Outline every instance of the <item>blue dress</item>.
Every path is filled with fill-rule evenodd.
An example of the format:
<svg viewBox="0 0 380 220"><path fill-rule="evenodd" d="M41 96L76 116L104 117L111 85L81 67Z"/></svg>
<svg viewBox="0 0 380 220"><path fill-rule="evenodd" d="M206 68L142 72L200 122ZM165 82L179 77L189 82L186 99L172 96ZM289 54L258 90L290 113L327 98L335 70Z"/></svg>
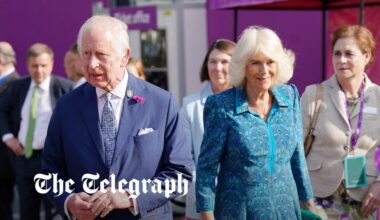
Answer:
<svg viewBox="0 0 380 220"><path fill-rule="evenodd" d="M197 211L214 211L215 219L232 219L237 220L252 219L273 220L271 219L292 220L301 219L299 201L307 200L313 197L312 189L304 155L301 113L298 92L295 86L281 85L272 90L274 100L267 123L257 114L249 109L245 91L240 88L233 88L217 95L210 96L206 103L204 112L205 132L201 148L197 169L196 191ZM215 180L217 176L217 185Z"/></svg>

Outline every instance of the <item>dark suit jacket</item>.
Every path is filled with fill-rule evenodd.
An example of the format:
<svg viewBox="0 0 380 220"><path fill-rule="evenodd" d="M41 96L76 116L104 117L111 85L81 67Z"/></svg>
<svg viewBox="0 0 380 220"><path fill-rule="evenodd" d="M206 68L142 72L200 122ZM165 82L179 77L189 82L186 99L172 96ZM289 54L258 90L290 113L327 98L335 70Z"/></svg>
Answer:
<svg viewBox="0 0 380 220"><path fill-rule="evenodd" d="M1 138L4 134L11 133L16 137L17 137L20 128L21 118L21 111L29 88L31 83L31 77L27 77L16 80L12 83L6 91L0 98L0 136ZM72 90L72 83L66 79L56 76L51 76L50 91L51 105L52 103L53 110L59 97Z"/></svg>
<svg viewBox="0 0 380 220"><path fill-rule="evenodd" d="M72 179L75 183L75 192L83 192L82 176L87 173L100 175L100 180L108 179L110 174L115 174L117 182L123 179L127 181L134 179L152 179L163 180L177 177L177 173L182 173L184 179L191 181L192 171L192 161L189 144L184 135L183 126L178 114L178 109L171 94L151 84L141 80L129 74L127 90L133 91L134 95L143 97L144 103L139 102L125 95L116 144L114 160L110 168L106 167L99 121L96 91L94 87L87 83L61 98L57 105L50 122L42 160L42 173L58 173L60 179ZM150 189L153 183L149 183L148 193L144 194L140 184L140 194L137 199L140 214L134 217L129 210L113 210L106 219L172 219L172 213L169 201L162 193L153 193ZM64 211L64 202L69 194L65 193L60 196L48 195L62 214ZM142 135L138 135L138 131L144 128L151 128L155 131ZM99 181L94 184L99 187ZM170 197L175 197L178 193Z"/></svg>
<svg viewBox="0 0 380 220"><path fill-rule="evenodd" d="M10 74L0 86L0 97L2 93L3 95L3 93L8 87L10 83L16 79L20 78L19 77L18 73L15 70L14 72Z"/></svg>
<svg viewBox="0 0 380 220"><path fill-rule="evenodd" d="M10 149L5 145L5 143L0 140L0 179L5 178L13 178L14 176L14 166L12 160L12 153ZM0 97L4 94L6 89L8 88L12 81L16 80L19 76L17 72L14 72L10 74L0 86ZM1 128L2 124L0 124Z"/></svg>

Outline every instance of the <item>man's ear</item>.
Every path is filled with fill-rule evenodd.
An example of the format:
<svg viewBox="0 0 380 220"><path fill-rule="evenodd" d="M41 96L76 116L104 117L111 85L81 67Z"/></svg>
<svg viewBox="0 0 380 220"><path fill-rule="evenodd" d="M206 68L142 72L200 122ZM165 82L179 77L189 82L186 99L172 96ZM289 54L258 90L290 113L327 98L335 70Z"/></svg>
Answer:
<svg viewBox="0 0 380 220"><path fill-rule="evenodd" d="M128 48L125 53L125 54L122 59L122 66L125 67L126 67L126 66L128 63L130 56L131 52L130 48Z"/></svg>

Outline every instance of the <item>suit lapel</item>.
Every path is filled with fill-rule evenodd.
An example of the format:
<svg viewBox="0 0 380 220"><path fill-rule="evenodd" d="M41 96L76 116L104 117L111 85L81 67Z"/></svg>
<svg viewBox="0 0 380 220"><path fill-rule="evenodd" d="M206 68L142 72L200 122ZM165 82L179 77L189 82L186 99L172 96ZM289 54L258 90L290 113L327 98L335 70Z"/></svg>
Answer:
<svg viewBox="0 0 380 220"><path fill-rule="evenodd" d="M113 162L112 166L114 166L118 158L122 153L125 149L125 147L133 147L127 145L126 142L131 138L128 138L137 135L133 134L133 130L137 121L141 120L141 107L145 103L140 103L136 101L131 97L127 96L131 94L126 94L123 101L124 101L123 107L120 120L116 143L116 148L114 154ZM133 95L139 96L143 97L143 85L138 82L137 78L129 74L128 77L128 81L126 93L131 93L127 91L132 91Z"/></svg>
<svg viewBox="0 0 380 220"><path fill-rule="evenodd" d="M20 110L19 108L20 114L21 116L21 110L23 106L29 89L31 83L31 79L30 77L26 77L24 81L22 86L19 87L20 91L19 96L20 98L18 99L19 101Z"/></svg>
<svg viewBox="0 0 380 220"><path fill-rule="evenodd" d="M89 131L90 134L95 145L97 150L101 157L104 164L105 166L105 157L103 148L103 144L101 134L100 124L98 112L97 99L95 88L88 84L83 88L83 96L85 97L78 99L81 101L79 102L81 114Z"/></svg>
<svg viewBox="0 0 380 220"><path fill-rule="evenodd" d="M335 76L335 75L329 79L328 82L330 90L328 92L329 98L330 98L333 105L337 110L342 118L346 123L348 127L350 126L348 121L347 116L346 109L344 101L345 100L343 92L341 92L340 87Z"/></svg>
<svg viewBox="0 0 380 220"><path fill-rule="evenodd" d="M375 93L374 95L375 90L371 88L373 88L373 84L367 76L365 76L366 78L366 82L364 90L364 108L367 106L377 106L376 99L370 99L370 97L376 97ZM352 114L352 118L356 117L359 115L360 109L360 98L359 101L354 110Z"/></svg>

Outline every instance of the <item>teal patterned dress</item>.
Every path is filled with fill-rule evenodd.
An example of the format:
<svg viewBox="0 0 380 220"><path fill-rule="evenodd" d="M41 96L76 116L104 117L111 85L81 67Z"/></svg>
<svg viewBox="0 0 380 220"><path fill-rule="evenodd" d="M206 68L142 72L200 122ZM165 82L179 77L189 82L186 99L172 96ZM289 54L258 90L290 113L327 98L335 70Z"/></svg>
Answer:
<svg viewBox="0 0 380 220"><path fill-rule="evenodd" d="M272 220L276 219L291 220L301 219L299 201L311 199L313 195L304 155L303 144L302 123L298 91L294 85L281 85L271 91L274 97L274 101L266 123L259 115L249 109L245 91L239 88L233 88L217 95L210 96L205 104L204 114L205 130L197 170L196 191L197 211L214 211L215 219L241 220L248 219Z"/></svg>

